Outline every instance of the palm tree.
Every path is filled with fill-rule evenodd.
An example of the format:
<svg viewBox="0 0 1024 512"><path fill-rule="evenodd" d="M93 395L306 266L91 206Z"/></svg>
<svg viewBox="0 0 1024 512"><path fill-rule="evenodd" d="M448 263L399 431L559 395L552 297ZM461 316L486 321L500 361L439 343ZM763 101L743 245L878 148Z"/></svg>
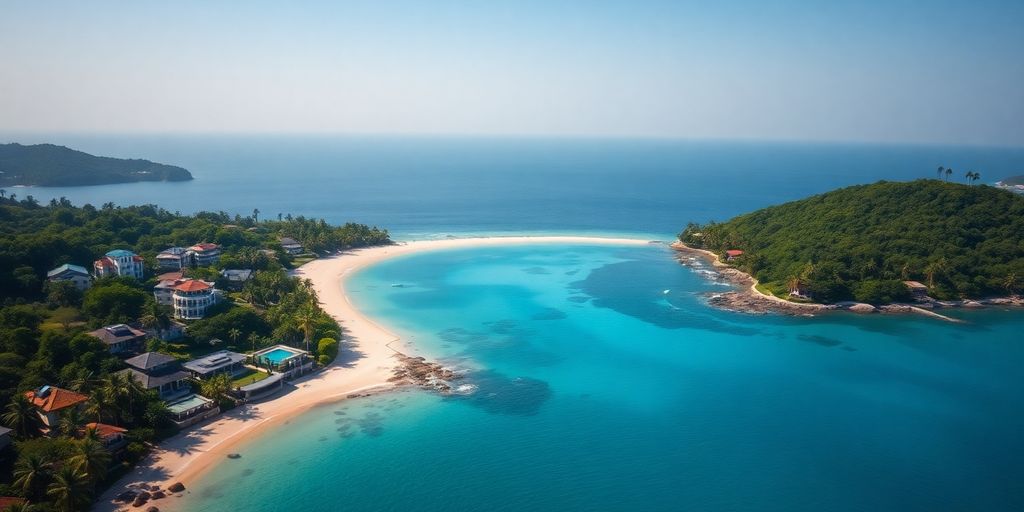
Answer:
<svg viewBox="0 0 1024 512"><path fill-rule="evenodd" d="M66 408L61 415L58 425L58 430L63 436L70 437L75 437L78 433L81 427L84 422L80 412L77 407Z"/></svg>
<svg viewBox="0 0 1024 512"><path fill-rule="evenodd" d="M258 217L260 213L260 211L258 208L254 208L253 212L254 222L257 223L258 223Z"/></svg>
<svg viewBox="0 0 1024 512"><path fill-rule="evenodd" d="M299 327L303 331L306 351L308 352L310 342L315 332L317 317L316 313L311 306L307 306L300 311L296 317Z"/></svg>
<svg viewBox="0 0 1024 512"><path fill-rule="evenodd" d="M64 512L73 512L81 509L89 503L89 483L85 474L70 464L65 464L53 475L53 482L47 487L47 495L51 497L57 510Z"/></svg>
<svg viewBox="0 0 1024 512"><path fill-rule="evenodd" d="M1010 273L1004 278L1003 282L1003 286L1007 291L1011 295L1015 295L1020 286L1020 283L1016 273Z"/></svg>
<svg viewBox="0 0 1024 512"><path fill-rule="evenodd" d="M48 459L33 453L26 454L26 456L19 458L14 467L13 474L14 479L12 485L22 493L25 497L34 498L40 495L45 487L47 481L53 468L53 464Z"/></svg>
<svg viewBox="0 0 1024 512"><path fill-rule="evenodd" d="M233 345L237 346L238 341L242 334L240 330L236 328L229 329L228 336L231 340Z"/></svg>
<svg viewBox="0 0 1024 512"><path fill-rule="evenodd" d="M202 395L212 399L219 400L223 397L228 397L232 389L232 380L228 375L222 373L201 382L200 387L200 391Z"/></svg>
<svg viewBox="0 0 1024 512"><path fill-rule="evenodd" d="M84 439L75 443L73 455L68 459L68 463L78 470L85 474L86 478L94 485L102 480L106 475L111 458L110 454L103 446L101 442L91 439Z"/></svg>
<svg viewBox="0 0 1024 512"><path fill-rule="evenodd" d="M934 288L934 279L937 274L942 274L947 270L948 266L944 258L939 258L941 259L931 262L925 269L925 273L929 288Z"/></svg>
<svg viewBox="0 0 1024 512"><path fill-rule="evenodd" d="M944 173L945 169L945 167L943 166L938 166L937 171L937 178L940 179L941 179Z"/></svg>
<svg viewBox="0 0 1024 512"><path fill-rule="evenodd" d="M948 181L949 178L953 173L954 172L952 168L946 168L945 173L946 177L946 181Z"/></svg>
<svg viewBox="0 0 1024 512"><path fill-rule="evenodd" d="M6 410L2 417L3 422L8 426L14 429L20 437L24 438L33 437L39 434L41 426L41 420L34 406L27 396L19 393L13 396L11 402L7 405Z"/></svg>

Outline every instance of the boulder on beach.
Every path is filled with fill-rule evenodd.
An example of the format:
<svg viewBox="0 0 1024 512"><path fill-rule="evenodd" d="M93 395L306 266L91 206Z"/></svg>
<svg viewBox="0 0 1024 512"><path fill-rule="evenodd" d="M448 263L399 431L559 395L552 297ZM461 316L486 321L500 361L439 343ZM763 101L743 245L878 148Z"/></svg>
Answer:
<svg viewBox="0 0 1024 512"><path fill-rule="evenodd" d="M862 303L858 303L850 307L849 310L854 312L861 313L871 313L876 311L876 307L869 304Z"/></svg>
<svg viewBox="0 0 1024 512"><path fill-rule="evenodd" d="M140 507L144 505L148 502L148 500L143 498L140 496L133 501L132 506L135 507Z"/></svg>
<svg viewBox="0 0 1024 512"><path fill-rule="evenodd" d="M180 482L177 482L168 487L168 491L174 493L176 493L181 492L185 490L185 486Z"/></svg>
<svg viewBox="0 0 1024 512"><path fill-rule="evenodd" d="M161 491L157 490L159 491L154 491L151 496L151 499L156 500L161 499L166 497L166 493L165 495L164 491Z"/></svg>
<svg viewBox="0 0 1024 512"><path fill-rule="evenodd" d="M963 307L968 308L982 308L985 306L979 302L971 300L969 300L963 303Z"/></svg>
<svg viewBox="0 0 1024 512"><path fill-rule="evenodd" d="M159 508L155 506L149 506L151 507L147 508L146 512L159 512Z"/></svg>

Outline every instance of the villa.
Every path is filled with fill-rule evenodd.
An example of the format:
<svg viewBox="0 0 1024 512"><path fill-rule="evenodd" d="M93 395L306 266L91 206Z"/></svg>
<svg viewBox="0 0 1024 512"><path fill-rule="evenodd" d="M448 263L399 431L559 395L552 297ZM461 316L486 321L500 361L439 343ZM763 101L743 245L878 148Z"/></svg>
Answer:
<svg viewBox="0 0 1024 512"><path fill-rule="evenodd" d="M168 402L167 407L171 415L171 419L179 429L189 426L202 421L208 418L215 416L221 412L219 405L215 401L197 394L189 394L175 400Z"/></svg>
<svg viewBox="0 0 1024 512"><path fill-rule="evenodd" d="M120 374L128 374L138 382L143 388L157 390L160 398L164 400L173 400L191 392L191 387L188 381L190 375L181 369L179 363L174 357L156 352L148 352L124 361L130 367L117 373Z"/></svg>
<svg viewBox="0 0 1024 512"><path fill-rule="evenodd" d="M68 264L65 264L51 270L47 274L48 281L52 282L67 281L72 283L78 290L83 291L87 289L91 286L91 277L86 269L80 266Z"/></svg>
<svg viewBox="0 0 1024 512"><path fill-rule="evenodd" d="M226 374L233 377L246 369L244 363L247 358L247 355L225 350L220 350L203 357L184 363L183 367L192 374L192 376L198 379L205 379L220 374Z"/></svg>
<svg viewBox="0 0 1024 512"><path fill-rule="evenodd" d="M61 388L45 385L36 390L26 392L25 395L34 406L47 431L57 426L63 412L70 409L83 407L89 397L85 395Z"/></svg>
<svg viewBox="0 0 1024 512"><path fill-rule="evenodd" d="M738 258L744 254L744 251L740 250L733 249L726 251L726 261L732 261Z"/></svg>
<svg viewBox="0 0 1024 512"><path fill-rule="evenodd" d="M279 239L281 246L288 254L292 255L296 255L300 254L304 252L302 245L296 240L292 238L288 237L283 237Z"/></svg>
<svg viewBox="0 0 1024 512"><path fill-rule="evenodd" d="M171 247L157 254L156 258L158 266L161 270L180 270L186 268L189 263L189 256L187 250L181 247Z"/></svg>
<svg viewBox="0 0 1024 512"><path fill-rule="evenodd" d="M143 280L144 264L142 257L128 250L119 249L108 252L105 256L94 262L94 273L98 278L119 276L122 277L132 277L138 280Z"/></svg>
<svg viewBox="0 0 1024 512"><path fill-rule="evenodd" d="M188 250L195 265L200 266L209 266L217 263L221 254L220 247L216 244L203 242L192 246Z"/></svg>
<svg viewBox="0 0 1024 512"><path fill-rule="evenodd" d="M217 303L218 299L218 292L212 283L191 279L187 279L173 287L172 302L175 318L183 320L196 320L204 317L209 307Z"/></svg>
<svg viewBox="0 0 1024 512"><path fill-rule="evenodd" d="M88 334L101 340L107 347L109 352L113 354L135 353L143 349L146 337L146 333L142 330L136 329L124 324L117 324L108 326L89 332Z"/></svg>
<svg viewBox="0 0 1024 512"><path fill-rule="evenodd" d="M307 351L279 344L256 352L253 359L259 367L269 367L274 371L280 374L284 374L286 378L294 378L306 373L312 369L313 361Z"/></svg>
<svg viewBox="0 0 1024 512"><path fill-rule="evenodd" d="M127 433L127 429L113 425L102 423L91 422L86 424L79 435L83 436L90 431L94 431L107 451L112 454L116 454L126 447L128 443Z"/></svg>
<svg viewBox="0 0 1024 512"><path fill-rule="evenodd" d="M245 282L252 278L253 274L253 270L233 269L226 269L221 271L221 275L227 280L229 288L235 290L240 290L243 286Z"/></svg>

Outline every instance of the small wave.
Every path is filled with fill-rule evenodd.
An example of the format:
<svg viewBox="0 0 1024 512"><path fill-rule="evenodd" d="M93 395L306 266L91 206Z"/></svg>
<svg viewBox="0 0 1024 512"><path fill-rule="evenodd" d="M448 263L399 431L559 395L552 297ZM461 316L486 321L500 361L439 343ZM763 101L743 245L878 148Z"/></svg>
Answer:
<svg viewBox="0 0 1024 512"><path fill-rule="evenodd" d="M469 395L474 394L478 389L478 385L466 383L455 387L452 391L453 394L464 395Z"/></svg>

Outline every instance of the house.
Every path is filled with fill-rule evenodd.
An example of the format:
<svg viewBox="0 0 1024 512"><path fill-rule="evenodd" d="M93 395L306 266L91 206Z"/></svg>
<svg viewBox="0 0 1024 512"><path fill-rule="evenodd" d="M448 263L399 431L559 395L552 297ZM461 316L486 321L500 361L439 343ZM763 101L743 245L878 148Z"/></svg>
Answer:
<svg viewBox="0 0 1024 512"><path fill-rule="evenodd" d="M288 254L292 255L296 255L300 254L304 252L302 245L296 240L292 238L288 237L281 237L279 241L281 246Z"/></svg>
<svg viewBox="0 0 1024 512"><path fill-rule="evenodd" d="M172 302L175 318L185 320L196 320L204 317L209 307L217 303L218 299L218 292L212 283L192 279L188 279L174 286L172 296Z"/></svg>
<svg viewBox="0 0 1024 512"><path fill-rule="evenodd" d="M107 451L112 454L115 454L126 447L128 443L127 433L127 429L112 425L101 423L92 422L86 424L84 428L80 431L79 436L84 437L87 433L94 432Z"/></svg>
<svg viewBox="0 0 1024 512"><path fill-rule="evenodd" d="M198 266L208 266L216 264L219 260L221 253L220 247L216 244L203 242L195 245L188 249L193 263Z"/></svg>
<svg viewBox="0 0 1024 512"><path fill-rule="evenodd" d="M68 264L64 264L54 269L50 270L47 274L48 281L53 282L66 281L70 282L79 290L83 291L87 289L91 286L91 277L86 269L80 266Z"/></svg>
<svg viewBox="0 0 1024 512"><path fill-rule="evenodd" d="M160 398L164 400L171 400L182 396L191 392L191 387L188 382L189 374L180 369L180 365L174 357L156 352L148 352L129 359L124 362L130 367L117 373L120 374L128 374L138 382L143 388L157 390Z"/></svg>
<svg viewBox="0 0 1024 512"><path fill-rule="evenodd" d="M220 350L203 357L186 362L183 366L188 371L197 379L205 379L222 373L233 377L241 372L245 369L244 363L247 358L246 355L226 350Z"/></svg>
<svg viewBox="0 0 1024 512"><path fill-rule="evenodd" d="M142 257L130 251L122 249L109 251L105 256L94 262L94 273L98 278L118 276L125 277L133 277L138 280L143 280L144 261Z"/></svg>
<svg viewBox="0 0 1024 512"><path fill-rule="evenodd" d="M186 281L181 272L163 273L158 278L158 282L154 287L153 292L154 298L157 304L167 306L172 306L174 289L179 285Z"/></svg>
<svg viewBox="0 0 1024 512"><path fill-rule="evenodd" d="M174 423L180 429L202 421L208 418L215 416L221 412L219 405L216 401L197 394L189 394L167 403L167 408Z"/></svg>
<svg viewBox="0 0 1024 512"><path fill-rule="evenodd" d="M744 254L744 251L740 250L732 249L726 251L726 261L732 261L737 258L738 258Z"/></svg>
<svg viewBox="0 0 1024 512"><path fill-rule="evenodd" d="M184 272L180 271L173 271L160 274L156 277L157 281L167 281L165 280L177 281L185 279Z"/></svg>
<svg viewBox="0 0 1024 512"><path fill-rule="evenodd" d="M909 291L913 299L918 300L927 299L928 287L920 282L915 281L902 281Z"/></svg>
<svg viewBox="0 0 1024 512"><path fill-rule="evenodd" d="M5 427L0 427L0 450L10 445L11 441L11 434L13 431L12 429Z"/></svg>
<svg viewBox="0 0 1024 512"><path fill-rule="evenodd" d="M240 290L243 286L245 282L252 278L253 274L253 270L246 270L226 269L221 271L221 275L227 282L229 287L234 290Z"/></svg>
<svg viewBox="0 0 1024 512"><path fill-rule="evenodd" d="M124 324L117 324L108 326L89 332L88 334L101 340L107 346L109 353L114 354L135 353L141 351L145 345L146 333L143 331Z"/></svg>
<svg viewBox="0 0 1024 512"><path fill-rule="evenodd" d="M61 388L45 385L36 390L26 392L25 395L36 409L46 429L51 429L57 426L62 412L69 409L83 407L88 400L88 396Z"/></svg>
<svg viewBox="0 0 1024 512"><path fill-rule="evenodd" d="M156 258L158 266L161 270L180 270L188 267L190 260L190 256L187 250L181 247L171 247L157 254Z"/></svg>

